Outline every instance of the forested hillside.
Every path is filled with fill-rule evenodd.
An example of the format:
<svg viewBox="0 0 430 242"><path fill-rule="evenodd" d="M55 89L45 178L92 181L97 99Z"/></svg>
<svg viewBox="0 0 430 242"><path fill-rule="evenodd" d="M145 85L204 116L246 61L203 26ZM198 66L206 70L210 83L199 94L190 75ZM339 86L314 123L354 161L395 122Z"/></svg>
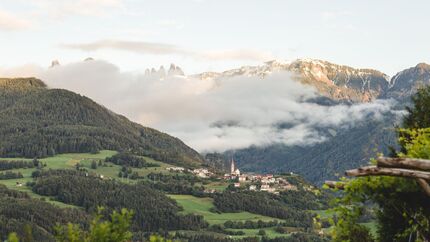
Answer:
<svg viewBox="0 0 430 242"><path fill-rule="evenodd" d="M102 149L121 150L131 151L136 154L145 155L163 161L180 165L191 166L201 163L202 159L199 154L178 139L150 128L145 127L129 121L125 117L118 115L99 105L90 99L66 90L56 89L48 89L42 81L32 78L27 79L0 79L0 137L0 156L7 157L44 157L67 152L96 152Z"/></svg>
<svg viewBox="0 0 430 242"><path fill-rule="evenodd" d="M313 145L305 146L288 146L281 144L277 144L264 147L260 147L252 146L248 148L239 150L234 150L221 154L208 154L206 157L207 161L216 167L225 169L230 157L234 157L241 169L245 171L254 171L270 173L291 172L297 173L303 176L311 182L320 184L327 179L333 179L338 175L343 175L343 171L368 162L368 157L373 157L379 152L387 154L390 146L396 146L396 137L394 125L388 126L388 122L380 121L371 121L362 123L350 129L327 130L323 130L328 137L327 141ZM384 120L391 120L395 118L394 116L387 116Z"/></svg>
<svg viewBox="0 0 430 242"><path fill-rule="evenodd" d="M71 204L85 208L86 212L93 213L96 211L98 206L104 206L109 212L126 208L130 209L135 212L133 227L135 231L150 231L184 229L191 229L198 230L207 226L202 216L186 215L179 215L180 207L178 207L175 201L167 197L161 192L142 184L130 185L112 181L106 181L94 176L86 176L86 172L81 172L70 170L52 170L37 173L36 182L32 185L32 189L36 194L52 197L66 204Z"/></svg>
<svg viewBox="0 0 430 242"><path fill-rule="evenodd" d="M41 201L37 199L32 199L27 193L15 191L7 189L4 185L0 184L0 240L3 240L6 235L12 231L22 234L30 235L36 241L54 241L53 233L55 224L65 224L71 221L76 221L81 225L85 227L89 226L89 215L79 209L70 209L72 208L63 209L46 202Z"/></svg>

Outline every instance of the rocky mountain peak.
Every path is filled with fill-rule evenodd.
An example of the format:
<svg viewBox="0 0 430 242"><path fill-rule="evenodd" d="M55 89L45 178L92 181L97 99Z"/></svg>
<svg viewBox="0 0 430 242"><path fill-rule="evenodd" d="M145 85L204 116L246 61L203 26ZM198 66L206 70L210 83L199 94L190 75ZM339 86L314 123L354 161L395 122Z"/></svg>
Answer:
<svg viewBox="0 0 430 242"><path fill-rule="evenodd" d="M426 63L420 63L416 65L415 70L416 68L419 72L423 73L424 72L429 72L430 70L430 65Z"/></svg>
<svg viewBox="0 0 430 242"><path fill-rule="evenodd" d="M168 75L171 76L183 76L185 75L181 68L172 63L170 66L170 67L168 71Z"/></svg>
<svg viewBox="0 0 430 242"><path fill-rule="evenodd" d="M53 60L51 63L50 68L52 68L56 66L59 66L60 64L61 63L57 60Z"/></svg>
<svg viewBox="0 0 430 242"><path fill-rule="evenodd" d="M387 96L389 98L394 98L399 99L406 98L416 92L418 88L430 84L430 65L425 63L420 63L413 67L409 68L402 71L398 73L391 79L390 84L390 91Z"/></svg>
<svg viewBox="0 0 430 242"><path fill-rule="evenodd" d="M145 76L153 78L163 79L164 78L167 76L185 76L185 75L181 68L172 63L170 66L168 71L166 71L165 67L162 65L160 66L158 70L154 68L148 69L148 67L145 71Z"/></svg>
<svg viewBox="0 0 430 242"><path fill-rule="evenodd" d="M0 89L22 90L25 90L39 88L45 88L46 84L42 81L41 80L36 78L31 77L29 78L0 78Z"/></svg>

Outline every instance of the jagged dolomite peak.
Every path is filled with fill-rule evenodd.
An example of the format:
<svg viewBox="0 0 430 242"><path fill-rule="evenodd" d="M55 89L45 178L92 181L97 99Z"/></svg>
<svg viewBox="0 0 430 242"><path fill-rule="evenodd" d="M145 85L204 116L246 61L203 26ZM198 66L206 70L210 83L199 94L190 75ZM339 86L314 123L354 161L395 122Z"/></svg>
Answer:
<svg viewBox="0 0 430 242"><path fill-rule="evenodd" d="M329 62L315 59L298 59L291 62L276 60L266 62L262 65L256 66L245 66L235 69L228 70L223 72L205 72L194 76L203 80L214 79L223 79L238 76L256 76L263 78L272 73L285 71L291 73L293 78L305 84L314 86L320 94L336 100L345 100L355 102L369 101L385 94L389 86L389 76L376 70L370 69L358 69L347 66L334 64Z"/></svg>
<svg viewBox="0 0 430 242"><path fill-rule="evenodd" d="M52 68L56 66L59 66L60 64L61 63L57 60L53 60L51 63L50 68Z"/></svg>
<svg viewBox="0 0 430 242"><path fill-rule="evenodd" d="M168 76L185 76L185 75L181 68L172 63L170 66L169 70L168 71Z"/></svg>

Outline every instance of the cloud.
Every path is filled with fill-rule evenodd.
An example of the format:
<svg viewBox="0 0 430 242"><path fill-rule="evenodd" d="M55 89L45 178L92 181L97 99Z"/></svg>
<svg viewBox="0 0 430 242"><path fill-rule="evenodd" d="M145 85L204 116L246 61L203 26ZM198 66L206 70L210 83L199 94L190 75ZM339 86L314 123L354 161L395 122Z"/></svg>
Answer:
<svg viewBox="0 0 430 242"><path fill-rule="evenodd" d="M20 66L7 68L3 67L0 67L0 76L3 77L32 77L37 76L45 72L45 69L37 65L33 64L28 64Z"/></svg>
<svg viewBox="0 0 430 242"><path fill-rule="evenodd" d="M184 48L174 45L169 44L139 41L111 40L100 40L96 42L72 44L62 44L61 47L71 49L75 49L83 51L96 51L104 49L110 49L131 52L139 54L166 55L174 55L174 54L201 60L241 60L264 61L276 58L271 53L257 50L249 49L216 50L200 51Z"/></svg>
<svg viewBox="0 0 430 242"><path fill-rule="evenodd" d="M0 9L0 30L7 31L11 31L26 30L47 19L50 20L54 19L55 21L71 16L107 16L107 14L113 10L125 10L125 5L123 4L123 0L72 0L74 1L66 0L16 0L17 3L21 3L26 11L20 12L13 12Z"/></svg>
<svg viewBox="0 0 430 242"><path fill-rule="evenodd" d="M186 54L186 52L178 47L173 45L158 43L147 42L137 41L129 41L107 40L101 40L96 42L77 44L62 44L61 47L72 49L76 49L84 51L95 51L103 49L110 49L126 51L142 54L167 55L165 54Z"/></svg>
<svg viewBox="0 0 430 242"><path fill-rule="evenodd" d="M266 52L249 49L241 49L237 50L231 50L211 51L207 51L197 55L198 56L200 56L205 59L214 60L244 60L261 61L265 61L273 59L275 59L275 56L269 52Z"/></svg>
<svg viewBox="0 0 430 242"><path fill-rule="evenodd" d="M14 31L27 29L31 27L31 22L21 17L3 10L0 10L0 30L9 31Z"/></svg>
<svg viewBox="0 0 430 242"><path fill-rule="evenodd" d="M239 76L214 80L203 80L191 77L174 76L161 79L145 76L140 73L124 72L111 63L96 60L69 64L34 73L51 87L68 89L87 96L109 108L128 117L134 121L163 131L180 138L192 147L200 151L221 151L248 147L252 145L262 146L277 143L289 145L309 145L324 141L328 138L320 129L339 129L351 127L360 122L371 119L380 119L391 110L393 103L387 100L351 105L320 105L313 100L319 97L313 88L293 80L290 73L284 72L274 73L264 78Z"/></svg>
<svg viewBox="0 0 430 242"><path fill-rule="evenodd" d="M37 9L38 15L47 15L54 18L62 18L75 15L82 16L104 16L110 11L124 8L123 0L76 0L72 1L68 0L29 0Z"/></svg>

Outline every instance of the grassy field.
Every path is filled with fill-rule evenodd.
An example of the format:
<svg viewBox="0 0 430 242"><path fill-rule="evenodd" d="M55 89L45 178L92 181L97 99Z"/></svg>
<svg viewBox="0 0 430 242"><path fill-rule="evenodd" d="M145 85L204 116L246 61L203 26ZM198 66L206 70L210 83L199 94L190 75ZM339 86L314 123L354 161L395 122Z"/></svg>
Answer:
<svg viewBox="0 0 430 242"><path fill-rule="evenodd" d="M121 168L122 167L111 163L107 163L106 166L98 166L97 169L91 169L91 162L96 161L103 160L116 154L116 151L103 150L96 154L86 153L75 153L61 154L54 156L38 160L46 165L45 169L75 169L75 165L78 163L83 167L87 168L90 171L103 176L119 179L118 174ZM34 193L24 184L33 180L31 176L32 172L36 170L36 168L28 168L26 169L13 169L7 171L20 172L25 177L18 179L0 180L0 184L5 184L8 188L29 193L32 197L39 198L43 197ZM161 167L138 168L133 168L132 171L137 171L140 176L145 176L152 172L156 172L167 173L166 167L171 166L148 157L143 157L149 162L159 164ZM64 204L60 202L50 200L49 198L45 198L52 203L64 207L71 207L71 205ZM20 158L0 158L0 160L19 160L32 161L32 159ZM123 182L136 182L132 180L123 179ZM17 185L20 182L22 186Z"/></svg>
<svg viewBox="0 0 430 242"><path fill-rule="evenodd" d="M223 191L227 188L228 184L229 183L223 182L215 182L211 183L207 185L204 186L208 189L214 189L214 190L222 192Z"/></svg>
<svg viewBox="0 0 430 242"><path fill-rule="evenodd" d="M247 212L233 213L222 213L220 214L211 212L210 209L214 207L212 198L201 198L195 197L191 195L168 195L177 201L184 209L184 213L191 213L200 215L204 216L205 220L212 224L222 224L228 220L237 221L242 221L251 220L256 221L260 220L267 221L280 220L278 219L269 217L251 213Z"/></svg>
<svg viewBox="0 0 430 242"><path fill-rule="evenodd" d="M245 222L246 220L259 221L257 220L267 221L280 220L275 218L264 216L247 212L231 213L222 213L220 214L211 212L210 209L214 207L212 198L200 198L189 195L168 195L177 201L184 209L183 213L191 213L195 214L202 215L209 224L222 224L229 220L234 221L240 221ZM238 238L250 236L258 236L259 229L227 229L233 231L242 231L246 234L243 236L232 236ZM274 230L274 228L264 228L267 236L272 238L275 237L284 237L289 235L279 233Z"/></svg>

